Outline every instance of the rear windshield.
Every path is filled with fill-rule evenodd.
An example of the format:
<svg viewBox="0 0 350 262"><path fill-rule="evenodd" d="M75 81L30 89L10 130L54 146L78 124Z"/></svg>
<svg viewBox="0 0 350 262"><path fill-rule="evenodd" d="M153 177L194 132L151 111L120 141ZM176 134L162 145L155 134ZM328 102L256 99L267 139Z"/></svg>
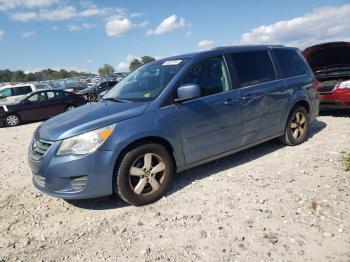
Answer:
<svg viewBox="0 0 350 262"><path fill-rule="evenodd" d="M282 74L284 78L296 76L304 74L307 74L308 70L308 68L305 63L305 62L298 53L297 50L289 49L275 49L273 50L276 56L282 72Z"/></svg>
<svg viewBox="0 0 350 262"><path fill-rule="evenodd" d="M160 94L160 93L171 80L183 66L187 63L188 59L178 59L174 60L166 60L156 61L145 65L130 74L120 82L111 89L102 99L116 99L134 101L147 101L152 100Z"/></svg>

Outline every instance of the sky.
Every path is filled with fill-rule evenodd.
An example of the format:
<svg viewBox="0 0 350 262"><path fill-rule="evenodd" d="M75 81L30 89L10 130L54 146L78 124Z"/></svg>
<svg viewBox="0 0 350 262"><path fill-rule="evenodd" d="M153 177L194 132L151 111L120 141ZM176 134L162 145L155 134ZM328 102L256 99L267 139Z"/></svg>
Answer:
<svg viewBox="0 0 350 262"><path fill-rule="evenodd" d="M131 59L147 55L158 58L201 50L223 45L260 44L280 44L302 48L319 43L333 41L350 41L350 1L338 0L298 0L290 1L270 0L260 1L246 0L242 1L226 0L130 0L124 1L106 0L0 0L0 69L21 70L28 72L35 72L46 68L84 71L94 73L104 64L109 63L118 71L127 71Z"/></svg>

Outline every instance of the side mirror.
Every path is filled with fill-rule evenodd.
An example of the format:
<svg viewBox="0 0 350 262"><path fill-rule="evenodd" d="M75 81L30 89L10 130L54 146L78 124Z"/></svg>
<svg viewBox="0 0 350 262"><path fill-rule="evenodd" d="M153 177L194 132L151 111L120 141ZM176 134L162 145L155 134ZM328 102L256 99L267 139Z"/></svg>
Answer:
<svg viewBox="0 0 350 262"><path fill-rule="evenodd" d="M187 101L191 99L197 98L201 96L201 92L200 87L196 84L187 84L180 86L177 90L177 94L178 98L174 100L176 101L174 102L183 102Z"/></svg>

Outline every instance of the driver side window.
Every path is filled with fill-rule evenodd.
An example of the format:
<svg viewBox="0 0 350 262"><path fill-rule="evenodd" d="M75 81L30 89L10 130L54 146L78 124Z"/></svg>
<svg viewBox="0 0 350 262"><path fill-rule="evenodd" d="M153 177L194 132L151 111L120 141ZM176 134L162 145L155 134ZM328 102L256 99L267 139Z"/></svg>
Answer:
<svg viewBox="0 0 350 262"><path fill-rule="evenodd" d="M228 72L226 68L225 62L222 56L215 57L209 58L196 64L192 68L183 79L180 83L180 85L193 84L197 84L200 88L202 97L230 90L230 86L229 81Z"/></svg>

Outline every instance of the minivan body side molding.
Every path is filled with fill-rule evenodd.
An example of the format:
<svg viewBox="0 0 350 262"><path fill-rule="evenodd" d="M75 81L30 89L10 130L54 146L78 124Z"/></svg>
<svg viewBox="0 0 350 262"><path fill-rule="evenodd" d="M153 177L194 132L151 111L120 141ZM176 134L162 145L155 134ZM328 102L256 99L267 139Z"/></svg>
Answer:
<svg viewBox="0 0 350 262"><path fill-rule="evenodd" d="M197 166L203 165L204 164L218 159L224 157L238 152L255 146L268 141L279 137L283 135L284 133L285 132L281 132L277 134L263 139L247 145L242 146L238 148L232 149L234 150L227 151L211 157L195 162L192 163L181 167L177 169L177 172L182 172Z"/></svg>

